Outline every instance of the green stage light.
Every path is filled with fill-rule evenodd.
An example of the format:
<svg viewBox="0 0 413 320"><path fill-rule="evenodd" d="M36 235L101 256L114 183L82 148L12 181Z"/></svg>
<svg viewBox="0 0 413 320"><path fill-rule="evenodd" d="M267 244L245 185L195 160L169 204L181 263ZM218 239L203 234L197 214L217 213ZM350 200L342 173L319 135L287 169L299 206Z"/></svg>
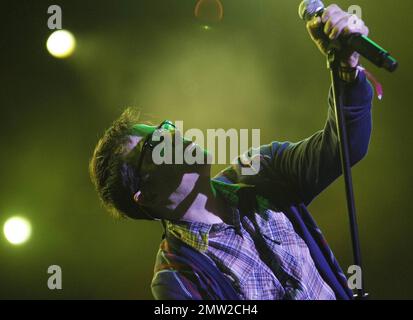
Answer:
<svg viewBox="0 0 413 320"><path fill-rule="evenodd" d="M5 223L3 229L4 234L7 240L12 244L17 245L22 244L28 240L31 234L31 226L30 222L26 219L21 217L16 216L8 219Z"/></svg>
<svg viewBox="0 0 413 320"><path fill-rule="evenodd" d="M76 41L74 35L70 32L66 30L59 30L52 33L49 37L46 44L47 49L51 55L57 58L66 58L73 54L76 46Z"/></svg>

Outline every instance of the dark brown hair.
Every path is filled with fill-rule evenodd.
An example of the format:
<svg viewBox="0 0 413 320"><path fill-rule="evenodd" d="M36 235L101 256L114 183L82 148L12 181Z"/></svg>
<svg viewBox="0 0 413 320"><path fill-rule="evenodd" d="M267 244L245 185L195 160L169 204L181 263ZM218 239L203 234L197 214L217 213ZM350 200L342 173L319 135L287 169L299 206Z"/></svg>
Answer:
<svg viewBox="0 0 413 320"><path fill-rule="evenodd" d="M91 179L105 208L116 218L124 218L128 217L136 219L148 219L142 212L137 204L133 199L134 195L138 190L139 180L135 174L135 170L134 166L126 161L127 145L132 134L132 126L138 123L140 112L133 108L127 108L115 122L107 129L102 138L98 141L89 165L89 170Z"/></svg>

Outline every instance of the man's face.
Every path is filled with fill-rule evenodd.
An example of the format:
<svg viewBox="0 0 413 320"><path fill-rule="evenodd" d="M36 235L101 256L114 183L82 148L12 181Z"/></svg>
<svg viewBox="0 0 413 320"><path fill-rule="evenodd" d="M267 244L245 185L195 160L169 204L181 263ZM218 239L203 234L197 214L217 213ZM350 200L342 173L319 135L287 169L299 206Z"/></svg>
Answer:
<svg viewBox="0 0 413 320"><path fill-rule="evenodd" d="M210 156L208 152L190 140L183 138L180 131L172 126L165 125L160 130L157 126L153 126L142 124L138 124L133 127L133 131L128 146L130 160L135 166L141 182L141 188L140 189L142 197L138 200L141 204L149 205L156 210L156 207L167 207L173 202L171 198L178 189L185 192L185 188L189 188L185 182L189 176L210 176L210 165L207 160ZM157 157L165 155L166 147L169 143L169 151L172 156L172 164L157 164ZM204 158L202 163L188 164L185 160L185 153L194 155L198 154ZM176 151L180 154L182 159L181 163L177 163Z"/></svg>

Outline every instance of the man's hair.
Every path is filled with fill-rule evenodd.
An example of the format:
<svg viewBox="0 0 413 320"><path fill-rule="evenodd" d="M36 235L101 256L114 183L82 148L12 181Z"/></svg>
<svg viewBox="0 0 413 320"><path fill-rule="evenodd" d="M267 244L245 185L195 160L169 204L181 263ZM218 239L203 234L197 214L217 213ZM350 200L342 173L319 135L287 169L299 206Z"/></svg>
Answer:
<svg viewBox="0 0 413 320"><path fill-rule="evenodd" d="M138 205L133 199L134 195L138 190L139 180L136 176L135 167L126 160L127 146L130 141L131 130L133 125L137 124L139 119L139 112L132 108L127 108L118 119L114 121L111 127L107 129L102 138L98 141L89 165L89 170L91 179L105 208L116 218L124 218L128 217L136 219L148 219L141 211Z"/></svg>

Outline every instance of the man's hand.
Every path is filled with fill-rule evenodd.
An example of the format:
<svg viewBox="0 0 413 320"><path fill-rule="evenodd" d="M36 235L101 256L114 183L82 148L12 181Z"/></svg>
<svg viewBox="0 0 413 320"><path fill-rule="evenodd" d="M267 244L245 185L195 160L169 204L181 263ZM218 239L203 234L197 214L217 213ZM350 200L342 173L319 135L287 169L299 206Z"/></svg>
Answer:
<svg viewBox="0 0 413 320"><path fill-rule="evenodd" d="M361 34L367 36L369 32L369 30L363 21L356 16L343 11L339 6L333 4L326 8L321 18L319 17L315 17L307 23L307 29L312 39L323 54L327 56L327 51L330 41L337 39L340 35ZM358 64L360 55L352 50L347 48L341 54L342 58L341 65L345 67L355 68ZM324 23L324 27L321 25Z"/></svg>

